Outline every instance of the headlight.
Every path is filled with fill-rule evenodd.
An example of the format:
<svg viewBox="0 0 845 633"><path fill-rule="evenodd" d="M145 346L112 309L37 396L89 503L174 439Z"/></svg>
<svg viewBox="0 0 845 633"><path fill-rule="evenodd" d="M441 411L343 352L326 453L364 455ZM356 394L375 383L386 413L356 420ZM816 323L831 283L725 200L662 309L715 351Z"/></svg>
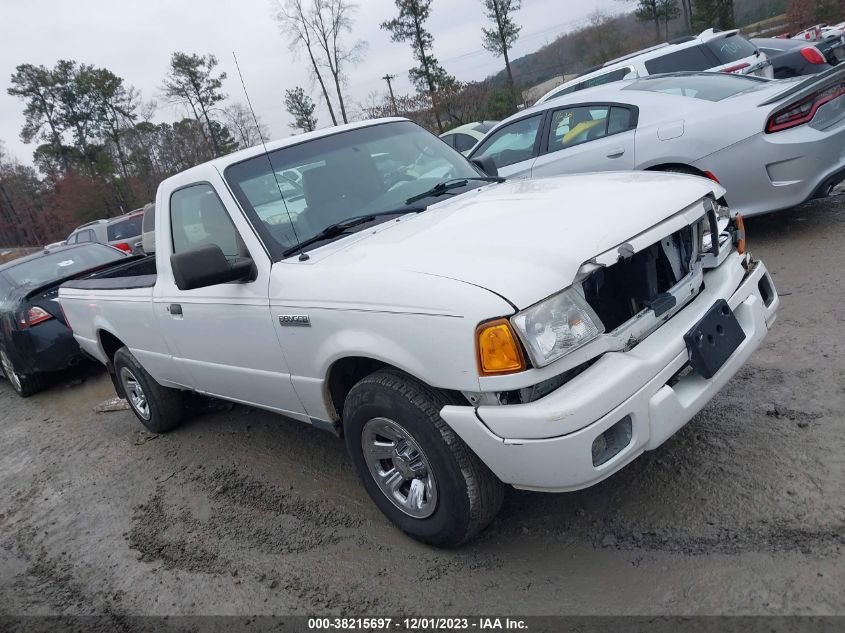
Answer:
<svg viewBox="0 0 845 633"><path fill-rule="evenodd" d="M604 327L599 318L583 297L575 289L569 288L513 316L511 321L524 345L535 367L545 366L592 340L604 331Z"/></svg>

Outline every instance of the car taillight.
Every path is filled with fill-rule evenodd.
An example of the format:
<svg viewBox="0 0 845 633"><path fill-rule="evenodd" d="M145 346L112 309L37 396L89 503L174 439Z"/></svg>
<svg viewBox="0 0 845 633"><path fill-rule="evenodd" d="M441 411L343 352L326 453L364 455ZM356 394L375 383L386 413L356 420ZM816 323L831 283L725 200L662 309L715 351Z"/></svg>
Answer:
<svg viewBox="0 0 845 633"><path fill-rule="evenodd" d="M749 63L742 63L726 68L722 69L721 72L726 73L735 73L740 71L751 66Z"/></svg>
<svg viewBox="0 0 845 633"><path fill-rule="evenodd" d="M119 249L125 252L130 253L132 252L132 247L127 243L118 243L113 245L114 247Z"/></svg>
<svg viewBox="0 0 845 633"><path fill-rule="evenodd" d="M53 318L53 316L38 306L34 306L29 309L28 313L20 313L18 319L19 326L23 329L33 326Z"/></svg>
<svg viewBox="0 0 845 633"><path fill-rule="evenodd" d="M812 120L820 107L829 102L845 94L845 82L817 92L774 113L769 119L766 126L766 132L771 133L789 129L806 123Z"/></svg>
<svg viewBox="0 0 845 633"><path fill-rule="evenodd" d="M827 62L824 57L817 48L813 47L803 47L800 52L803 57L811 64L826 64Z"/></svg>

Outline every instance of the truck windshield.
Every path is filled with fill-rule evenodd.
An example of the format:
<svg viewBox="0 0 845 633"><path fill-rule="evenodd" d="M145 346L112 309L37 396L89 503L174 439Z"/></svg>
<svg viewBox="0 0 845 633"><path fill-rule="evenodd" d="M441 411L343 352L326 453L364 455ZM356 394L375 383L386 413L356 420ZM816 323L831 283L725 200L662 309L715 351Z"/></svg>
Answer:
<svg viewBox="0 0 845 633"><path fill-rule="evenodd" d="M3 275L15 286L41 286L103 265L127 256L121 251L104 245L92 243L74 248L70 248L31 259L3 270Z"/></svg>
<svg viewBox="0 0 845 633"><path fill-rule="evenodd" d="M466 158L442 141L413 123L400 121L345 131L269 152L269 157L263 154L231 166L225 171L225 177L242 207L250 217L271 252L278 257L296 245L291 226L300 242L313 237L329 226L353 217L404 207L407 200L433 188L439 182L457 178L473 178L483 175ZM478 182L469 180L465 186L449 191L456 194L478 186Z"/></svg>

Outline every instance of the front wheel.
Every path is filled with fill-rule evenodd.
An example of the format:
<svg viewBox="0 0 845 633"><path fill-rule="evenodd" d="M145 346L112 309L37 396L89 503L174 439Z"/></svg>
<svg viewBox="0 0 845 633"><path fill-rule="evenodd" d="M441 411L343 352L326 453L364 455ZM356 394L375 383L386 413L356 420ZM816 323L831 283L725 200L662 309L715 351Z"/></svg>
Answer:
<svg viewBox="0 0 845 633"><path fill-rule="evenodd" d="M344 406L344 428L347 448L358 475L371 498L385 515L404 532L417 540L441 547L454 547L466 542L488 525L499 511L503 498L503 485L495 476L439 416L440 408L450 403L444 395L401 373L385 370L366 376L351 389Z"/></svg>
<svg viewBox="0 0 845 633"><path fill-rule="evenodd" d="M181 392L161 386L146 372L127 348L122 346L115 354L113 363L116 377L133 412L147 429L154 433L164 433L173 429L181 422L184 416L184 405Z"/></svg>
<svg viewBox="0 0 845 633"><path fill-rule="evenodd" d="M19 372L7 354L6 349L0 349L0 366L3 374L19 396L26 398L40 391L43 387L43 380L39 374L26 374Z"/></svg>

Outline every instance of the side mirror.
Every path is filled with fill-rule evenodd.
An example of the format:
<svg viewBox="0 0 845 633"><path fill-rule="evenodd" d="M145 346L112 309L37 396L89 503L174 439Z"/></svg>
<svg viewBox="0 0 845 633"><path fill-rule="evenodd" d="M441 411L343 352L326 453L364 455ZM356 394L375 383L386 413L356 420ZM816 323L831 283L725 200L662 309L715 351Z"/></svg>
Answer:
<svg viewBox="0 0 845 633"><path fill-rule="evenodd" d="M491 156L485 156L471 159L471 162L482 170L488 177L498 177L498 171L495 163Z"/></svg>
<svg viewBox="0 0 845 633"><path fill-rule="evenodd" d="M240 258L232 262L227 259L218 245L210 244L187 250L170 256L171 266L177 287L183 291L236 281L248 281L253 278L254 264L251 258Z"/></svg>

